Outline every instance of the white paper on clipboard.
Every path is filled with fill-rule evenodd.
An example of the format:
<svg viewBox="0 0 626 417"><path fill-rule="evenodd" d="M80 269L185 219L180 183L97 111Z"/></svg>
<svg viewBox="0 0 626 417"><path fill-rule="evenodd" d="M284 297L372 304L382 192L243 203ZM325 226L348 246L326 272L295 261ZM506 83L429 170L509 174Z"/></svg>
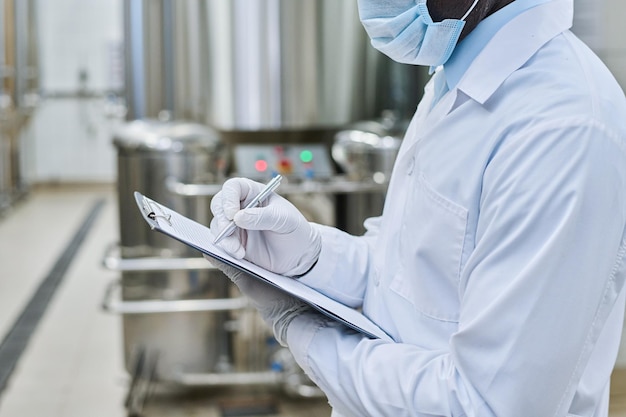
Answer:
<svg viewBox="0 0 626 417"><path fill-rule="evenodd" d="M324 314L372 338L377 338L388 341L393 341L383 330L361 313L324 295L295 279L276 274L247 261L234 258L213 243L214 235L207 226L200 224L153 200L135 191L135 199L142 215L151 228L171 237L213 258L239 269L256 278L264 281L302 300Z"/></svg>

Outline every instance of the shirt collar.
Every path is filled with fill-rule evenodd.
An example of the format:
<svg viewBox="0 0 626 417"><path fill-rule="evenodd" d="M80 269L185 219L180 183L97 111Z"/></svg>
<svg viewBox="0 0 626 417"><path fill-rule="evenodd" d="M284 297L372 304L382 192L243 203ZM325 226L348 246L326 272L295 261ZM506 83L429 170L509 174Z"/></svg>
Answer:
<svg viewBox="0 0 626 417"><path fill-rule="evenodd" d="M517 0L483 20L458 46L450 60L444 66L449 89L456 87L471 98L483 104L512 72L519 68L543 45L555 36L571 27L573 19L573 0Z"/></svg>
<svg viewBox="0 0 626 417"><path fill-rule="evenodd" d="M551 0L516 0L484 19L469 35L458 44L448 62L444 65L447 84L449 89L456 87L460 79L480 52L500 29L508 22L525 11L540 4L546 3Z"/></svg>

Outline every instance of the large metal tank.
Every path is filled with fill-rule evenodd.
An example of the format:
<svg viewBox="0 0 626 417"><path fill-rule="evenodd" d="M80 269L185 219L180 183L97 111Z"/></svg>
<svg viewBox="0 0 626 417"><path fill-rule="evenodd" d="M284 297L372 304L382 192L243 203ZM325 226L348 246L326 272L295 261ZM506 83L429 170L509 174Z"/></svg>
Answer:
<svg viewBox="0 0 626 417"><path fill-rule="evenodd" d="M127 103L129 107L128 118L155 117L164 110L173 114L174 119L185 119L205 123L223 131L241 131L246 132L335 128L354 121L377 117L385 108L412 112L419 98L422 76L418 68L394 63L372 48L359 20L355 0L318 0L304 1L282 0L189 0L182 2L167 0L126 0L125 9Z"/></svg>
<svg viewBox="0 0 626 417"><path fill-rule="evenodd" d="M215 131L198 124L152 120L137 120L125 125L115 134L114 143L118 150L118 188L122 261L154 259L158 262L170 258L199 257L198 252L150 230L140 216L132 197L134 191L138 191L207 225L211 220L208 199L187 199L169 194L165 185L168 176L172 175L190 182L217 182L223 175L225 158L223 145ZM224 325L226 317L224 312L190 311L172 302L229 298L230 281L218 271L192 268L163 268L157 267L122 269L121 291L124 332L124 349L127 368L133 373L136 359L150 355L154 360L155 377L170 379L175 375L193 371L212 372L220 361L228 361L228 335ZM176 307L165 309L158 307L161 301L170 302L162 305ZM144 306L134 310L133 305Z"/></svg>
<svg viewBox="0 0 626 417"><path fill-rule="evenodd" d="M206 121L224 130L256 130L286 128L291 129L317 126L334 127L372 113L375 101L368 95L375 84L374 72L368 64L368 40L356 16L356 2L340 0L296 1L290 0L240 1L209 0L199 23L207 28L208 41L202 51L209 76L204 87L209 100L206 113Z"/></svg>

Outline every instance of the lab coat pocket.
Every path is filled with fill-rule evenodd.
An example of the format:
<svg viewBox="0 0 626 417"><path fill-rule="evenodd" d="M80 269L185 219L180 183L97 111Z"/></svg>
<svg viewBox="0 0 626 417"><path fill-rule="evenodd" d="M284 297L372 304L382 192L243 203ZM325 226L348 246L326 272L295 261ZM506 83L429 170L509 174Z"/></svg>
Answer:
<svg viewBox="0 0 626 417"><path fill-rule="evenodd" d="M405 204L400 235L400 266L398 272L391 282L390 289L407 300L420 312L427 317L438 320L456 322L459 317L459 293L458 288L460 276L461 262L466 231L468 212L464 207L447 199L435 190L422 175L416 175L415 180L411 181L410 194Z"/></svg>

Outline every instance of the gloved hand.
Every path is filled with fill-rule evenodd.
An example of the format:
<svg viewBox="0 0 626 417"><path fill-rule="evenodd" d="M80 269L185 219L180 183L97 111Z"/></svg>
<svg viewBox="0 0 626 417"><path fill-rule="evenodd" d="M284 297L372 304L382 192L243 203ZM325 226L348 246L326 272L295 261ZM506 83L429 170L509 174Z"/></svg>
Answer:
<svg viewBox="0 0 626 417"><path fill-rule="evenodd" d="M264 321L272 328L276 340L283 346L287 346L287 329L292 320L298 315L308 311L312 311L312 308L300 300L281 291L255 278L249 276L243 272L222 262L220 262L206 255L203 255L207 260L231 279L243 294L250 300L252 304L259 312Z"/></svg>
<svg viewBox="0 0 626 417"><path fill-rule="evenodd" d="M244 210L240 209L263 190L264 185L245 178L236 178L225 181L221 191L211 200L211 207L214 217L211 223L211 229L217 236L233 219L238 228L234 233L220 241L219 245L227 252L239 259L244 258L270 271L287 276L297 276L305 274L317 262L321 249L321 235L290 202L274 192L257 207Z"/></svg>

